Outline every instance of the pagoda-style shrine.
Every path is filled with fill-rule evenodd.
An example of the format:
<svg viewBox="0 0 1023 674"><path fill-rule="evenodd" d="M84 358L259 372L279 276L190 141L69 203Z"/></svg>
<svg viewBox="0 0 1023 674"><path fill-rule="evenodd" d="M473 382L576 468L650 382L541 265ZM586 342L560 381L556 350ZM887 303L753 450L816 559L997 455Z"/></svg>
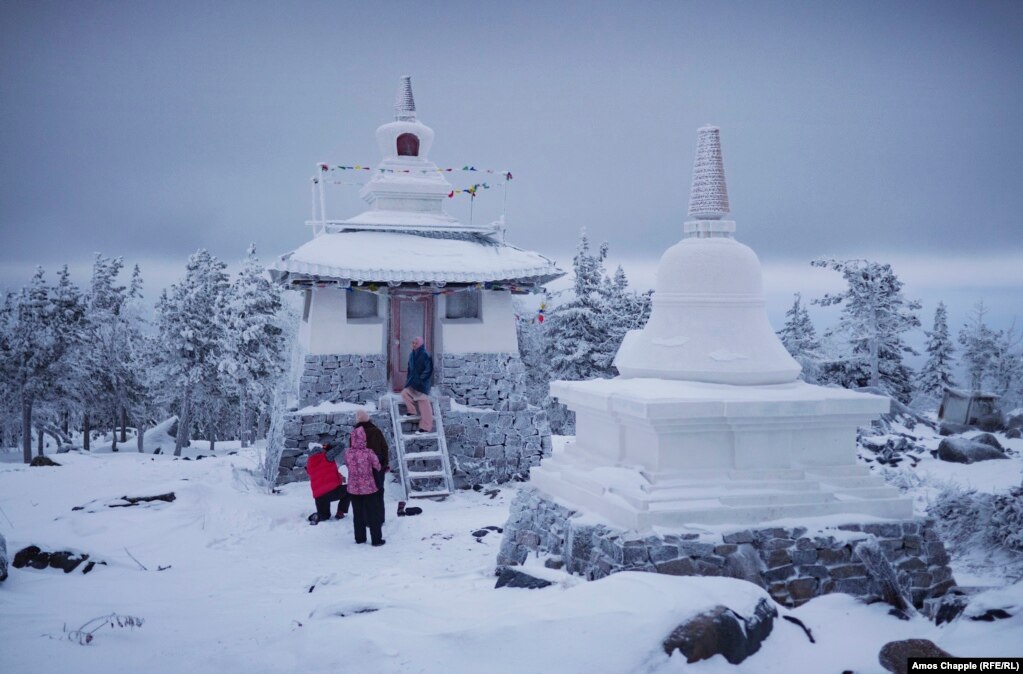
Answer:
<svg viewBox="0 0 1023 674"><path fill-rule="evenodd" d="M277 259L270 269L277 283L304 293L299 340L306 353L299 394L301 406L287 433L289 448L281 478L300 477L306 442L329 442L347 432L347 416L321 412L325 403L376 404L382 396L403 388L411 340L421 335L434 360L434 382L443 403L453 401L456 408L444 410L449 440L456 484L462 486L525 474L550 447L549 431L543 412L528 410L524 396L524 370L518 352L514 295L534 292L563 274L549 258L505 243L503 219L488 225L466 224L444 212L443 204L459 191L447 180L451 169L442 169L429 159L435 131L418 120L410 80L401 77L393 120L375 131L383 159L376 168L318 164L314 181L312 240ZM330 219L326 212L326 188L337 174L371 175L360 191L369 209L348 219ZM495 186L511 174L484 174ZM508 431L496 432L498 423L510 424ZM497 413L510 417L498 421Z"/></svg>

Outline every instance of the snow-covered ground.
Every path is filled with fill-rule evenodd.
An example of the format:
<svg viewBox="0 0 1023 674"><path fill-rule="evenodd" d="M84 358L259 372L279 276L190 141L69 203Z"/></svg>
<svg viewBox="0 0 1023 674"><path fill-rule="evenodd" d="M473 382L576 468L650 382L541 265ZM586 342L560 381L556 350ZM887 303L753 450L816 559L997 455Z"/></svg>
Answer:
<svg viewBox="0 0 1023 674"><path fill-rule="evenodd" d="M424 501L422 516L395 518L395 487L389 493L384 548L354 544L350 519L309 526L305 518L314 508L307 483L293 484L270 496L255 483L257 451L222 442L212 458L201 442L186 455L207 457L189 461L128 451L55 455L59 468L26 467L10 460L0 463L0 524L11 554L28 545L85 552L108 563L88 573L16 568L0 587L0 657L3 672L295 672L561 672L739 672L752 673L881 672L876 653L887 640L926 637L954 654L969 656L1023 656L1023 584L994 590L973 600L974 607L1009 608L1014 617L990 623L962 619L939 628L921 617L905 622L888 616L883 605L866 606L845 595L824 596L790 612L804 621L818 640L811 645L798 627L780 620L760 651L736 668L718 657L688 666L678 654L669 659L660 648L663 638L709 596L740 602L749 598L717 580L627 573L592 583L544 569L557 584L541 590L494 589L493 566L501 536L493 531L478 539L471 534L488 525L503 526L516 487L505 484L495 496L465 490L442 503ZM63 631L110 612L141 617L146 623L139 629L101 629L88 647L61 638ZM175 502L109 509L105 501L174 491ZM1020 459L997 462L1019 482Z"/></svg>

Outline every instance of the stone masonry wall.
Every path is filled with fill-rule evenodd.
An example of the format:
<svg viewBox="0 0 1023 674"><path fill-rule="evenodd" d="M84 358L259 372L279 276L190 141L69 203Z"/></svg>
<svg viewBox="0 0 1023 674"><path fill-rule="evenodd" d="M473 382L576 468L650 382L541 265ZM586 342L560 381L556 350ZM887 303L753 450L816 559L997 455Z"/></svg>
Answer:
<svg viewBox="0 0 1023 674"><path fill-rule="evenodd" d="M359 403L374 401L388 390L387 371L387 358L383 355L328 354L328 355L305 355L303 374L300 381L299 401L302 406L315 405L324 401L343 401Z"/></svg>
<svg viewBox="0 0 1023 674"><path fill-rule="evenodd" d="M521 400L505 401L499 410L477 409L450 410L450 398L441 397L440 401L454 480L456 488L469 488L476 485L527 479L530 466L539 465L541 458L551 455L550 433L544 411L529 407ZM355 421L355 412L309 413L294 412L285 417L285 447L279 472L278 484L307 480L305 466L308 459L310 442L347 446ZM383 432L391 449L391 463L396 473L397 467L390 413L385 403L369 416Z"/></svg>
<svg viewBox="0 0 1023 674"><path fill-rule="evenodd" d="M732 576L752 581L768 590L775 600L787 606L797 606L814 597L833 592L843 592L870 600L879 597L879 588L852 551L857 542L874 536L917 608L927 599L941 596L954 586L948 555L931 521L925 520L842 525L813 532L804 527L780 527L745 529L724 534L679 533L674 535L640 537L604 525L587 522L574 511L548 498L533 487L523 487L512 506L497 562L498 567L522 564L528 555L548 556L547 565L562 567L593 580L619 571L634 570L680 575Z"/></svg>
<svg viewBox="0 0 1023 674"><path fill-rule="evenodd" d="M485 353L445 354L441 356L434 379L435 384L459 403L465 405L494 408L516 395L524 396L526 391L525 370L518 353Z"/></svg>
<svg viewBox="0 0 1023 674"><path fill-rule="evenodd" d="M435 365L434 385L439 397L455 486L460 489L495 482L527 479L529 469L551 453L551 433L546 412L527 404L525 398L525 369L517 353L471 353L467 354L443 354ZM299 396L302 407L314 406L322 402L378 403L378 411L372 415L374 423L383 430L392 449L392 465L397 469L389 410L386 400L377 402L389 391L386 355L306 355ZM307 479L305 468L310 443L348 444L350 432L355 423L354 412L324 413L303 413L299 411L287 415L285 423L285 449L279 474L279 484ZM452 400L458 403L452 411Z"/></svg>

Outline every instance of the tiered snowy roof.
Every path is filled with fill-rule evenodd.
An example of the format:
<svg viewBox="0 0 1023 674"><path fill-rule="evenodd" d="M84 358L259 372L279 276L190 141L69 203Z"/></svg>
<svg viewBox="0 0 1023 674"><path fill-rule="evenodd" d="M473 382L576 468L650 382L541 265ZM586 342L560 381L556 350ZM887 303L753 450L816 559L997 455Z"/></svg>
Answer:
<svg viewBox="0 0 1023 674"><path fill-rule="evenodd" d="M718 220L730 212L728 196L724 172L720 141L719 128L705 125L698 130L698 144L694 167L689 210L690 217L700 220Z"/></svg>
<svg viewBox="0 0 1023 674"><path fill-rule="evenodd" d="M320 281L386 283L498 283L515 287L540 285L565 274L547 257L497 241L500 226L467 225L444 212L443 205L453 188L427 156L433 137L433 130L418 120L409 76L400 79L395 105L395 120L378 128L376 134L384 159L361 192L371 209L345 220L311 220L316 237L296 250L281 257L270 269L277 281L288 285ZM418 140L414 150L399 153L398 143L412 135Z"/></svg>
<svg viewBox="0 0 1023 674"><path fill-rule="evenodd" d="M283 256L271 266L271 271L280 283L299 283L307 281L334 280L354 282L396 283L461 283L512 282L531 285L546 283L565 274L551 260L535 252L527 251L477 235L378 231L344 231L321 235L292 252Z"/></svg>

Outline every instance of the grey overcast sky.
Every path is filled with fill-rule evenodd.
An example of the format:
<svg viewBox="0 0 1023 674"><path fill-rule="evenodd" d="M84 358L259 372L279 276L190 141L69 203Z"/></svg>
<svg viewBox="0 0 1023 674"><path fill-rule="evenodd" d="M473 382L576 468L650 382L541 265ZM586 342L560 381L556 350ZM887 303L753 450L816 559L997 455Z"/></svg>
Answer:
<svg viewBox="0 0 1023 674"><path fill-rule="evenodd" d="M420 118L437 132L431 158L441 166L469 164L513 171L507 206L509 240L569 263L580 226L608 244L639 286L649 286L658 254L681 236L698 126L719 124L738 237L756 250L765 264L774 318L782 313L793 289L809 295L834 286L833 273L808 268L814 256L871 257L893 261L913 296L925 298L925 325L936 297L947 297L957 317L982 296L1006 323L1023 308L1023 2L501 2L59 2L2 0L0 15L0 286L22 284L36 264L86 269L95 250L142 263L151 292L179 274L186 256L200 246L235 261L252 240L266 260L308 239L309 179L315 162L377 164L374 128L390 119L399 75L411 74ZM361 209L356 187L341 187L331 197L331 216L346 217ZM477 198L475 219L494 218L502 207L498 191ZM452 200L449 212L467 219L467 201Z"/></svg>

